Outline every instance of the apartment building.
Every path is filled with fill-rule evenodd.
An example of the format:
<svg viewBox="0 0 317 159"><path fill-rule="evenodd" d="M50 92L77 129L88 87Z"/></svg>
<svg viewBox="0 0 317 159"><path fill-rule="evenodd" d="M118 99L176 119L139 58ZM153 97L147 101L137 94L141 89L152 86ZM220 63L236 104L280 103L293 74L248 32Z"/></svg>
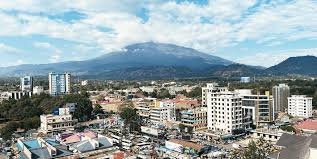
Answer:
<svg viewBox="0 0 317 159"><path fill-rule="evenodd" d="M244 128L243 126L242 109L242 99L238 93L233 91L229 91L228 88L224 87L219 87L215 84L209 84L209 85L207 92L207 123L208 129L212 131L213 132L221 134L234 134L234 131L237 130Z"/></svg>
<svg viewBox="0 0 317 159"><path fill-rule="evenodd" d="M187 127L191 127L193 130L194 131L200 130L207 129L207 107L198 107L196 108L183 111L181 111L181 120L182 124L186 126Z"/></svg>
<svg viewBox="0 0 317 159"><path fill-rule="evenodd" d="M146 121L148 121L150 117L150 110L155 107L156 107L156 99L142 99L142 100L135 102L136 113L140 116L141 120Z"/></svg>
<svg viewBox="0 0 317 159"><path fill-rule="evenodd" d="M50 95L55 96L67 94L70 94L71 92L71 74L67 73L56 73L52 72L50 73L49 74L49 91Z"/></svg>
<svg viewBox="0 0 317 159"><path fill-rule="evenodd" d="M274 100L274 108L276 113L279 112L285 112L289 109L287 109L288 103L288 98L290 95L290 89L288 85L284 84L280 84L278 85L273 87L272 92Z"/></svg>
<svg viewBox="0 0 317 159"><path fill-rule="evenodd" d="M174 102L171 100L164 100L159 102L159 107L154 107L150 109L150 122L155 124L159 124L163 122L164 121L176 121L176 115L175 102Z"/></svg>
<svg viewBox="0 0 317 159"><path fill-rule="evenodd" d="M288 114L293 116L307 118L312 117L312 97L308 97L305 95L293 95L290 97L288 97Z"/></svg>
<svg viewBox="0 0 317 159"><path fill-rule="evenodd" d="M238 92L242 99L242 105L243 121L246 128L250 128L251 123L257 126L262 125L264 125L270 122L274 121L274 111L273 96L271 96L269 91L266 91L265 94L252 94L252 90L246 89L242 90L236 90L236 92Z"/></svg>
<svg viewBox="0 0 317 159"><path fill-rule="evenodd" d="M28 91L32 92L33 86L33 77L29 76L24 76L26 77L22 77L20 80L20 87L22 91Z"/></svg>
<svg viewBox="0 0 317 159"><path fill-rule="evenodd" d="M216 83L207 83L207 86L206 87L202 87L202 106L207 107L207 95L208 91L213 89L213 88L218 86L218 84Z"/></svg>
<svg viewBox="0 0 317 159"><path fill-rule="evenodd" d="M53 134L53 135L57 134L61 132L69 131L73 131L74 130L74 126L77 122L77 120L73 119L72 115L70 113L69 108L59 108L58 112L55 113L57 114L51 114L41 115L40 117L41 123L40 132L42 132L45 134Z"/></svg>
<svg viewBox="0 0 317 159"><path fill-rule="evenodd" d="M150 111L150 122L154 124L158 124L157 125L163 122L164 121L166 121L170 119L171 117L170 118L169 108L159 107L155 107L157 108L152 108Z"/></svg>

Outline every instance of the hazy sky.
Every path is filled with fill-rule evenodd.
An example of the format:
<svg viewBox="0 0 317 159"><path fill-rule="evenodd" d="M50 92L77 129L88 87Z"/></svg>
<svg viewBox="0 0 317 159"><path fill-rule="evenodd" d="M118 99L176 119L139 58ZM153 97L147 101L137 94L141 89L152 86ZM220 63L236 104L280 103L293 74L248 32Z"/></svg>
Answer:
<svg viewBox="0 0 317 159"><path fill-rule="evenodd" d="M309 55L317 55L317 0L204 0L112 0L0 0L0 66L6 66L27 63L45 63L75 60L83 60L99 56L109 52L119 50L123 47L130 44L150 41L175 44L192 48L237 62L254 65L271 66L290 56Z"/></svg>

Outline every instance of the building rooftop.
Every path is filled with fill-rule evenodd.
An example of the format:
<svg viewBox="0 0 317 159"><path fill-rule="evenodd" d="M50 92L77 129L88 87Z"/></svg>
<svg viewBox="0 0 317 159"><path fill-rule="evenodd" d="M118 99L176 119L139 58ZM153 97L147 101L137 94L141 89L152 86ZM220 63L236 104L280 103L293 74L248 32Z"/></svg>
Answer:
<svg viewBox="0 0 317 159"><path fill-rule="evenodd" d="M200 151L203 147L204 146L195 143L182 140L175 139L172 139L168 141L171 142L182 145L182 146L192 148L198 151Z"/></svg>
<svg viewBox="0 0 317 159"><path fill-rule="evenodd" d="M310 155L310 149L308 148L317 148L317 135L307 136L292 135L290 134L284 133L281 137L276 144L277 145L282 147L282 150L269 156L272 158L285 159L296 159L303 158L303 156L307 156Z"/></svg>
<svg viewBox="0 0 317 159"><path fill-rule="evenodd" d="M68 147L64 147L58 143L55 139L47 138L33 138L35 139L19 140L18 139L17 147L20 152L19 157L21 159L26 159L30 158L30 154L32 159L45 158L57 158L61 157L68 156L72 155L72 152L68 151L67 148ZM26 153L24 152L28 152L31 154ZM57 151L56 152L56 153L53 152Z"/></svg>
<svg viewBox="0 0 317 159"><path fill-rule="evenodd" d="M295 125L295 128L300 129L312 130L317 131L317 120L307 120L300 122Z"/></svg>

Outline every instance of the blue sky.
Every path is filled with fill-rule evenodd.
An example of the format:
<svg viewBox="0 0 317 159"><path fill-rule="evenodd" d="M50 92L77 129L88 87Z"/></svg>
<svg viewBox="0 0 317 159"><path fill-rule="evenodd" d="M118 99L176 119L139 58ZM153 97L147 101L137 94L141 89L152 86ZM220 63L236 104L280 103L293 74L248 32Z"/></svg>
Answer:
<svg viewBox="0 0 317 159"><path fill-rule="evenodd" d="M0 66L8 66L32 63L48 63L75 60L84 60L96 57L113 51L117 51L130 44L150 41L174 44L193 48L203 52L222 57L240 63L254 65L271 66L280 62L291 56L317 55L317 0L311 0L189 0L82 0L76 0L76 2L68 0L2 0L0 4Z"/></svg>

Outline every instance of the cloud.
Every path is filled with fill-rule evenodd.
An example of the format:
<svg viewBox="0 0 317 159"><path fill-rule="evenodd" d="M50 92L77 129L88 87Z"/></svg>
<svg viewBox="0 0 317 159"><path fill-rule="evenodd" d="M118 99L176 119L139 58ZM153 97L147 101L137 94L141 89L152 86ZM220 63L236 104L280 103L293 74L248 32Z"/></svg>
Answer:
<svg viewBox="0 0 317 159"><path fill-rule="evenodd" d="M2 43L0 43L0 53L8 54L12 54L13 53L14 54L19 53L22 51L18 49L7 45Z"/></svg>
<svg viewBox="0 0 317 159"><path fill-rule="evenodd" d="M34 47L40 48L44 49L42 48L46 49L49 49L54 47L49 43L45 42L35 42L33 43Z"/></svg>
<svg viewBox="0 0 317 159"><path fill-rule="evenodd" d="M187 1L183 2L156 0L152 1L142 0L135 1L131 0L110 1L98 0L79 0L75 3L68 0L56 0L52 1L46 0L41 1L35 0L9 0L11 1L0 1L0 26L0 36L17 36L42 35L51 38L75 42L78 46L74 45L71 52L73 54L78 54L78 59L89 58L88 52L98 52L97 55L108 52L118 50L127 45L140 42L151 41L169 43L190 47L209 53L217 53L218 50L233 46L246 41L254 41L258 44L274 47L290 42L303 39L317 39L317 2L313 0L285 1L266 1L246 0L242 1L222 0L214 0L204 5L200 5ZM64 20L51 18L51 15L56 15L64 13L70 11L75 11L86 16L71 22ZM277 61L273 58L282 58L291 54L285 54L271 58L265 56L262 52L251 56L267 58L269 64L263 64L266 66L273 64ZM33 45L38 48L47 49L52 49L52 52L63 52L52 48L49 43L36 42ZM147 21L135 13L145 8L147 11ZM51 61L56 61L61 60L62 53L52 55ZM251 57L244 57L239 60L248 63L253 63L246 59ZM87 48L87 50L79 51L81 47ZM258 65L263 65L259 60Z"/></svg>
<svg viewBox="0 0 317 159"><path fill-rule="evenodd" d="M255 65L254 66L258 65L268 67L275 65L285 60L289 57L302 56L310 55L317 56L317 48L312 48L308 49L300 49L288 50L284 50L276 52L264 52L258 53L244 57L240 58L236 60L239 64L240 63L251 65Z"/></svg>
<svg viewBox="0 0 317 159"><path fill-rule="evenodd" d="M22 59L18 59L16 62L16 65L20 65L25 63L24 62Z"/></svg>
<svg viewBox="0 0 317 159"><path fill-rule="evenodd" d="M60 61L61 57L60 53L56 52L57 53L53 53L50 57L49 61L52 63L55 63Z"/></svg>

